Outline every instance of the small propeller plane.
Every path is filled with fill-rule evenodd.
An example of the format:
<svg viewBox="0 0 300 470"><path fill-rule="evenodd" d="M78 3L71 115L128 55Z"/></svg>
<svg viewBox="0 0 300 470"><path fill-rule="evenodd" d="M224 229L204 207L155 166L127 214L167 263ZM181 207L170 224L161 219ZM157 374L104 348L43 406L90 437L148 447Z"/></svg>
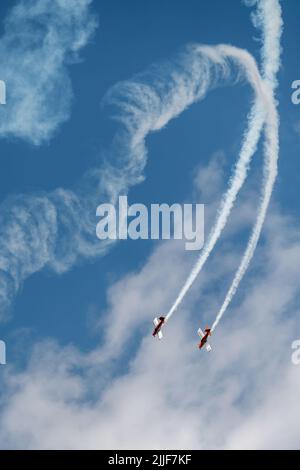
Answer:
<svg viewBox="0 0 300 470"><path fill-rule="evenodd" d="M198 330L198 334L201 338L201 340L199 344L199 349L202 349L204 345L206 345L206 349L209 353L212 349L210 345L207 341L208 341L208 336L211 336L211 328L206 327L204 331L205 331L204 333L200 327Z"/></svg>
<svg viewBox="0 0 300 470"><path fill-rule="evenodd" d="M165 322L165 317L161 316L159 318L155 317L153 321L155 327L152 334L155 338L156 334L158 337L158 339L162 339L163 337L163 333L162 335L161 329Z"/></svg>

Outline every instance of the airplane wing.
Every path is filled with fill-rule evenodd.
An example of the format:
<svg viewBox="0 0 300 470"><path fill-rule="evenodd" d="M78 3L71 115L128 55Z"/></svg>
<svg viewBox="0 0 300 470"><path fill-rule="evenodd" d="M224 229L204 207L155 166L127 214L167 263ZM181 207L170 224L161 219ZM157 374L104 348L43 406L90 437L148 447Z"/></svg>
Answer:
<svg viewBox="0 0 300 470"><path fill-rule="evenodd" d="M207 342L206 347L207 352L209 352L213 349L211 347Z"/></svg>
<svg viewBox="0 0 300 470"><path fill-rule="evenodd" d="M153 322L156 327L159 323L159 321L157 317L155 317L153 321Z"/></svg>
<svg viewBox="0 0 300 470"><path fill-rule="evenodd" d="M198 331L198 335L202 338L205 336L201 328L199 328Z"/></svg>
<svg viewBox="0 0 300 470"><path fill-rule="evenodd" d="M161 331L159 331L157 335L159 337L157 338L161 340L163 337L163 335Z"/></svg>

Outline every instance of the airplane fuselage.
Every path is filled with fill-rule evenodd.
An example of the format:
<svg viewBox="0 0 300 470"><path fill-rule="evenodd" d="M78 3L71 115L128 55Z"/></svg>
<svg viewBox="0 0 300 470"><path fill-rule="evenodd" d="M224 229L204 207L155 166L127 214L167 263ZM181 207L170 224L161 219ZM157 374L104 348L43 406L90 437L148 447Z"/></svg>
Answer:
<svg viewBox="0 0 300 470"><path fill-rule="evenodd" d="M165 321L165 318L164 317L160 317L159 319L159 323L157 325L154 329L153 334L152 332L153 336L156 336L161 329L161 328L163 325Z"/></svg>
<svg viewBox="0 0 300 470"><path fill-rule="evenodd" d="M207 343L208 337L211 333L211 330L206 328L205 333L199 344L199 347L200 349Z"/></svg>
<svg viewBox="0 0 300 470"><path fill-rule="evenodd" d="M200 343L199 348L201 349L206 343L208 338L207 337L207 336L203 338Z"/></svg>

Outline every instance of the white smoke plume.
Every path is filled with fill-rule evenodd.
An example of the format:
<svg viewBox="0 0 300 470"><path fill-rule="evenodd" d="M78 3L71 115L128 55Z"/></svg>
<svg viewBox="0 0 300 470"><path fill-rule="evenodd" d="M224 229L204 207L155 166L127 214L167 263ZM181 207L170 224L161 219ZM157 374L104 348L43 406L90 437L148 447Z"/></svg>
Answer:
<svg viewBox="0 0 300 470"><path fill-rule="evenodd" d="M278 0L262 0L258 2L258 10L254 18L255 25L262 27L263 33L262 64L262 75L270 96L270 105L268 109L268 113L265 130L265 140L264 153L265 157L263 190L257 218L245 252L224 301L213 325L212 330L216 328L234 296L254 254L261 232L263 226L277 174L277 163L279 151L279 141L278 136L279 118L276 106L276 102L274 94L277 84L276 76L280 66L280 40L282 32L282 27L281 8Z"/></svg>
<svg viewBox="0 0 300 470"><path fill-rule="evenodd" d="M247 80L254 92L253 106L248 126L249 133L244 136L242 149L244 157L236 165L237 172L241 177L241 181L246 175L251 157L254 152L265 117L265 111L267 100L263 84L254 59L245 51L229 46L221 45L217 47L190 45L171 60L151 67L144 73L137 75L131 80L119 83L110 90L104 99L104 104L113 105L118 128L109 148L104 154L105 164L99 162L99 167L89 170L72 190L60 189L47 193L14 196L7 199L0 207L0 316L4 315L21 285L28 276L46 267L60 273L69 270L79 259L94 259L106 253L113 241L100 242L95 235L96 220L95 215L96 208L100 202L115 202L119 194L126 194L131 187L144 179L143 173L147 160L147 151L145 140L149 133L162 129L169 121L177 116L191 105L203 99L209 90L225 83L231 85L241 78ZM236 185L234 191L240 189Z"/></svg>
<svg viewBox="0 0 300 470"><path fill-rule="evenodd" d="M223 199L216 221L200 256L166 317L168 321L182 301L203 267L221 234L225 226L238 193L245 181L250 160L256 149L264 122L266 123L265 133L266 137L265 150L266 157L265 168L266 177L264 183L263 196L257 219L245 253L220 311L211 329L214 330L232 299L245 272L250 262L255 250L265 218L277 172L278 144L278 119L273 92L276 85L276 76L280 63L280 38L282 29L281 10L278 0L259 0L250 4L257 3L257 11L252 17L255 25L263 27L263 45L262 49L263 65L263 73L259 80L264 99L257 97L257 101L253 107L238 162L226 193Z"/></svg>
<svg viewBox="0 0 300 470"><path fill-rule="evenodd" d="M251 160L256 150L265 119L265 113L268 106L268 98L253 58L244 51L236 49L231 46L218 46L213 50L215 55L220 50L225 57L230 57L234 54L235 59L238 60L240 67L245 67L248 77L252 78L251 82L256 94L256 98L249 116L248 128L244 136L242 147L228 188L222 200L218 215L211 231L200 255L197 261L166 317L168 321L182 301L187 292L190 288L203 267L220 236L225 226L237 196L245 181Z"/></svg>
<svg viewBox="0 0 300 470"><path fill-rule="evenodd" d="M37 195L21 195L8 198L0 208L0 302L2 314L6 311L23 281L32 274L46 267L58 272L63 272L71 268L80 258L91 259L103 255L113 241L101 242L95 237L95 209L100 202L114 202L120 193L126 194L130 187L143 180L143 172L147 159L145 140L149 133L160 129L189 106L203 98L208 90L226 81L229 85L238 78L245 76L257 95L263 96L258 79L259 75L253 59L246 53L230 47L231 57L226 57L222 45L218 48L202 47L192 45L183 50L174 60L152 67L146 72L137 76L133 80L117 84L108 93L103 102L114 106L116 110L115 117L119 124L118 130L106 155L108 163L88 172L73 190L58 189L50 193L41 193Z"/></svg>

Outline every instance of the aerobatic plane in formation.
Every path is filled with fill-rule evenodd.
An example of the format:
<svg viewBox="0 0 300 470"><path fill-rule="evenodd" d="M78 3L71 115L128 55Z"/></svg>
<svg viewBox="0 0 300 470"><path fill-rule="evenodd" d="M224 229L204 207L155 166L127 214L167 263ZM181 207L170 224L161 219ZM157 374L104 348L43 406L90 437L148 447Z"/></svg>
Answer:
<svg viewBox="0 0 300 470"><path fill-rule="evenodd" d="M208 341L208 337L211 336L211 328L207 327L206 327L204 331L204 333L200 327L198 330L198 335L199 335L201 339L199 345L199 349L201 349L205 346L206 349L209 353L212 349ZM158 339L162 339L163 335L161 330L163 326L166 322L166 318L163 316L159 316L161 317L155 317L153 321L154 325L154 329L152 334L154 338L157 335Z"/></svg>
<svg viewBox="0 0 300 470"><path fill-rule="evenodd" d="M158 338L158 339L162 339L163 337L161 329L165 322L165 317L161 316L159 318L155 317L153 321L155 327L152 334L155 338L156 335Z"/></svg>
<svg viewBox="0 0 300 470"><path fill-rule="evenodd" d="M212 349L210 345L207 341L208 341L208 336L211 336L211 328L206 327L204 331L205 331L204 333L200 327L198 330L198 335L200 336L201 340L199 344L199 349L201 349L205 346L207 351L210 352Z"/></svg>

